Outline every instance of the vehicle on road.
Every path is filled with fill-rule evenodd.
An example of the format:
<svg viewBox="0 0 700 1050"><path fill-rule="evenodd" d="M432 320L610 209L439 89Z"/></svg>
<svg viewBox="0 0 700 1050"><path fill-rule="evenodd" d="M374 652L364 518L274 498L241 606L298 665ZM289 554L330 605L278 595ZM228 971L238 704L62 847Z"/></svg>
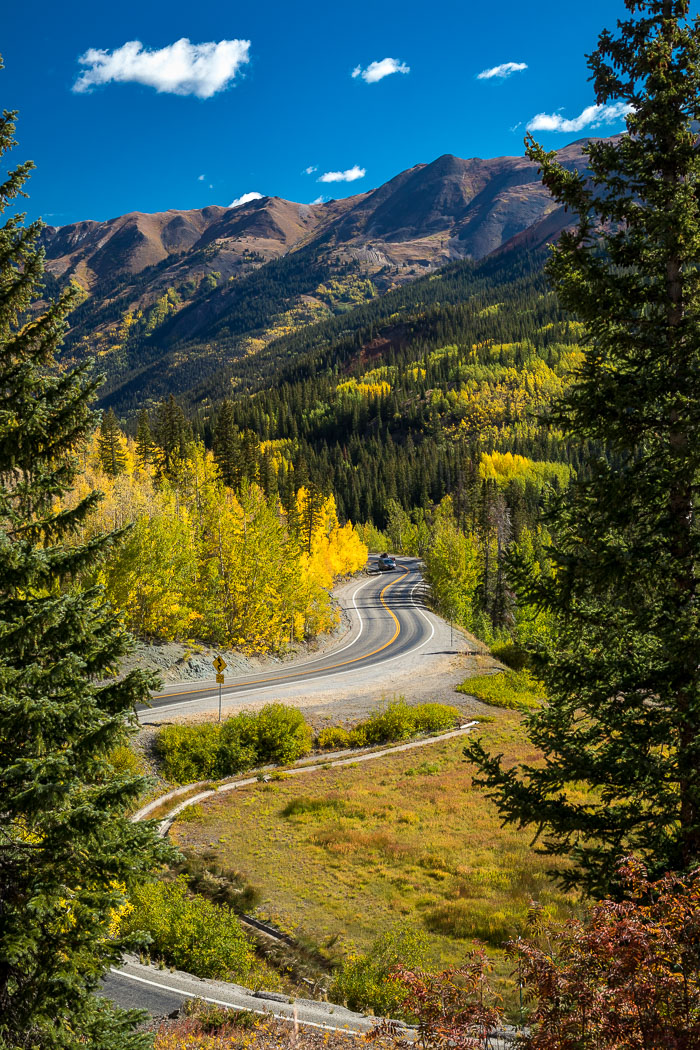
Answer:
<svg viewBox="0 0 700 1050"><path fill-rule="evenodd" d="M379 556L378 563L379 571L395 571L397 567L396 560L393 556L389 556L387 553L383 553Z"/></svg>

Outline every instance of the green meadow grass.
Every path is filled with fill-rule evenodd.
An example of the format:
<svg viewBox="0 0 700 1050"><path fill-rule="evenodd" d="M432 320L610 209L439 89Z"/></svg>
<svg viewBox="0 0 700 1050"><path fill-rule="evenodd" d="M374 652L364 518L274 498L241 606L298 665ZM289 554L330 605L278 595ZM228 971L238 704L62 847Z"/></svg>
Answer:
<svg viewBox="0 0 700 1050"><path fill-rule="evenodd" d="M382 932L406 920L428 934L428 965L443 966L459 963L476 939L485 943L493 957L500 983L506 988L510 966L502 951L503 942L523 932L530 901L537 899L551 916L569 916L574 904L547 877L547 859L533 852L528 832L501 826L496 809L472 783L472 768L462 755L463 741L456 739L350 767L327 769L274 783L257 785L205 801L197 820L174 825L173 836L178 845L200 851L213 850L221 864L237 870L262 893L261 912L285 929L324 947L333 944L332 953L339 959L349 952L366 950ZM493 750L503 752L509 762L538 760L524 735L518 714L501 712L480 731Z"/></svg>

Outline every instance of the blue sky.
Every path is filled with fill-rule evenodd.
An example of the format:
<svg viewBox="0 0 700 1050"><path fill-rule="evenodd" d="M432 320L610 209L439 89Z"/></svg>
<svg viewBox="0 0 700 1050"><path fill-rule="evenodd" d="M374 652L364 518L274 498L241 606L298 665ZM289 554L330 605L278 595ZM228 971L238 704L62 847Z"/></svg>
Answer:
<svg viewBox="0 0 700 1050"><path fill-rule="evenodd" d="M180 0L124 0L104 5L75 0L68 6L40 0L11 7L5 17L0 45L6 68L0 74L0 104L20 112L14 161L30 157L38 165L29 187L28 216L59 225L86 218L102 220L133 210L152 211L226 205L248 193L276 195L303 202L345 196L373 188L407 167L450 152L463 157L522 154L525 128L540 113L538 139L552 149L584 136L622 130L622 117L612 112L598 130L591 130L592 113L581 116L594 101L584 55L595 47L598 31L625 13L622 0L590 0L585 4L537 0L385 2L304 0L212 5ZM509 64L525 67L479 79L479 74ZM335 181L318 181L329 173L341 173Z"/></svg>

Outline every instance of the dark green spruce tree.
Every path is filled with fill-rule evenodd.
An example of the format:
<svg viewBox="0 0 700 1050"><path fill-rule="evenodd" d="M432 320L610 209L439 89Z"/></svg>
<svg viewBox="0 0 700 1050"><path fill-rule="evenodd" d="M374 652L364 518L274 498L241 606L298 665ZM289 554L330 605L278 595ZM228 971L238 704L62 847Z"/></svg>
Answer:
<svg viewBox="0 0 700 1050"><path fill-rule="evenodd" d="M239 488L243 479L241 443L240 435L234 419L233 404L228 400L224 400L221 405L213 429L213 453L222 478L225 484L232 488Z"/></svg>
<svg viewBox="0 0 700 1050"><path fill-rule="evenodd" d="M154 444L148 412L145 408L141 410L138 418L136 438L136 449L137 455L142 465L145 466L153 461L154 451Z"/></svg>
<svg viewBox="0 0 700 1050"><path fill-rule="evenodd" d="M61 339L71 299L63 298L40 316L29 311L32 300L41 297L43 262L37 244L41 223L23 226L23 217L14 211L0 229L0 1046L5 1050L67 1050L80 1047L123 1050L149 1045L146 1037L133 1033L133 1017L92 996L106 968L120 959L124 945L112 933L113 920L133 884L151 872L164 852L151 827L130 823L126 814L140 793L142 779L118 773L109 761L114 748L125 741L134 719L134 705L146 697L151 679L139 671L117 680L112 674L129 642L99 588L82 588L81 576L101 559L115 537L77 542L77 531L100 497L94 492L72 509L55 509L76 474L75 452L97 424L88 402L95 391L84 367L67 373L54 367L54 353ZM0 209L6 211L20 195L32 164L25 163L12 170L0 185ZM14 113L5 112L0 120L0 155L14 146Z"/></svg>
<svg viewBox="0 0 700 1050"><path fill-rule="evenodd" d="M126 464L126 453L122 444L122 434L114 412L110 407L103 415L100 423L98 441L98 455L102 468L108 477L115 477L125 472Z"/></svg>
<svg viewBox="0 0 700 1050"><path fill-rule="evenodd" d="M169 398L158 405L156 410L155 441L155 461L159 474L171 481L175 480L193 438L192 429L182 410L171 393Z"/></svg>
<svg viewBox="0 0 700 1050"><path fill-rule="evenodd" d="M554 615L555 638L536 660L550 703L528 719L529 737L545 755L543 765L508 769L478 742L466 749L505 820L536 829L540 848L553 856L572 858L573 866L561 865L562 880L596 894L610 889L619 855L632 851L644 859L653 873L691 868L700 862L700 624L698 498L700 477L700 159L696 139L700 108L700 22L690 19L688 0L626 0L629 16L614 33L603 32L589 61L598 104L629 106L628 134L588 145L591 179L565 170L531 140L528 148L554 198L579 216L578 228L564 234L552 255L548 270L563 305L586 325L589 349L555 418L572 440L607 449L587 480L577 482L551 506L554 576L544 579L515 566L520 590Z"/></svg>

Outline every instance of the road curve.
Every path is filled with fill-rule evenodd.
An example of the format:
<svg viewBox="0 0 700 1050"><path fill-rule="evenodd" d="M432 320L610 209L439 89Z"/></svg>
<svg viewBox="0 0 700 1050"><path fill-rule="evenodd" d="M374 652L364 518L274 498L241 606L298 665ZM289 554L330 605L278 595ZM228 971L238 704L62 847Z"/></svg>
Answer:
<svg viewBox="0 0 700 1050"><path fill-rule="evenodd" d="M222 689L222 707L232 706L243 698L272 699L290 690L332 686L332 680L347 680L349 676L369 673L380 677L385 666L404 661L423 648L433 639L439 619L424 609L419 594L423 580L418 559L403 558L394 573L378 573L371 560L369 574L361 577L352 591L346 609L352 621L350 632L337 647L318 656L271 670L228 679ZM212 680L196 684L177 683L153 694L150 707L140 706L139 719L143 722L156 722L168 717L185 715L196 706L197 710L210 709L218 703L218 687Z"/></svg>

